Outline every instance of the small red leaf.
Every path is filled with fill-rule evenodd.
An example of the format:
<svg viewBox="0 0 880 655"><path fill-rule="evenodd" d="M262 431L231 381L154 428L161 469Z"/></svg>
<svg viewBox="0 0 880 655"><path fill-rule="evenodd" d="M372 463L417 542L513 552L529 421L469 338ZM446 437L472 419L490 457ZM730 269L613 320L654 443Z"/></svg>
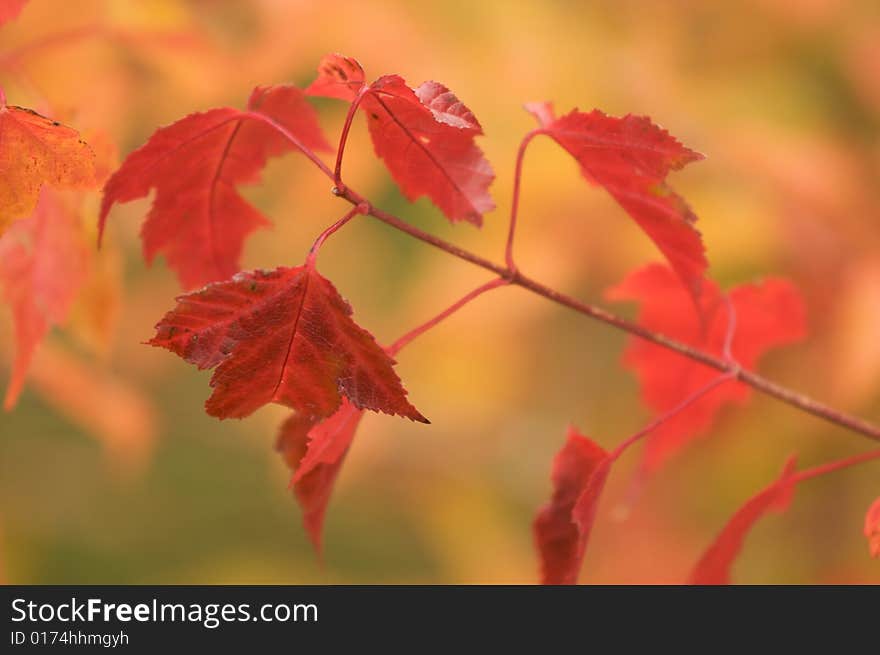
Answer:
<svg viewBox="0 0 880 655"><path fill-rule="evenodd" d="M770 510L783 511L790 505L795 488L792 478L795 472L796 458L790 457L779 478L770 485L748 500L731 518L701 558L689 577L689 584L700 585L723 585L730 584L731 576L731 567L738 556L749 532L757 521Z"/></svg>
<svg viewBox="0 0 880 655"><path fill-rule="evenodd" d="M483 132L473 113L444 86L435 82L426 82L413 91L399 75L385 75L366 87L360 106L366 114L370 133L376 153L384 162L405 196L411 201L427 195L452 222L462 220L481 226L483 214L495 208L488 189L495 175L473 138ZM321 62L318 79L306 90L308 94L353 100L363 86L363 71L355 60L332 54Z"/></svg>
<svg viewBox="0 0 880 655"><path fill-rule="evenodd" d="M268 220L238 193L237 186L256 182L268 158L290 151L295 147L270 126L236 109L221 108L188 116L169 126L158 129L145 145L131 153L105 185L99 225L102 235L107 215L114 203L126 202L145 196L154 188L156 195L142 230L144 256L150 263L159 253L164 255L170 267L176 271L183 287L189 289L229 277L236 272L244 241L253 230L269 225ZM265 115L283 126L308 147L315 150L330 150L317 122L317 115L300 90L290 86L255 88L249 102L249 110Z"/></svg>
<svg viewBox="0 0 880 655"><path fill-rule="evenodd" d="M543 132L550 136L577 160L586 179L605 188L656 244L695 298L699 295L701 283L707 264L700 234L693 226L697 218L682 198L665 183L666 175L690 163L703 159L702 155L683 146L667 132L654 124L646 117L627 115L622 118L610 117L597 110L587 113L575 110L560 118L555 118L551 103L531 103L525 107L537 118Z"/></svg>
<svg viewBox="0 0 880 655"><path fill-rule="evenodd" d="M406 399L406 393L393 369L393 361L376 343L373 337L351 319L351 308L329 281L309 266L264 271L241 272L228 281L211 284L198 291L178 297L178 306L163 318L150 345L165 347L201 369L217 367L210 381L214 390L206 405L208 413L219 418L244 417L271 401L290 407L309 417L326 417L337 411L343 394L358 408L405 416L413 420L428 422Z"/></svg>
<svg viewBox="0 0 880 655"><path fill-rule="evenodd" d="M299 414L290 416L281 427L276 448L283 453L290 469L295 472L291 483L303 514L303 523L317 552L321 552L323 521L336 478L353 439L363 412L344 399L341 406L332 416L317 424Z"/></svg>
<svg viewBox="0 0 880 655"><path fill-rule="evenodd" d="M588 438L581 435L572 426L568 433L567 442L555 457L552 471L553 493L551 500L538 514L533 525L534 540L541 560L542 584L576 584L597 511L599 501L612 461L607 452Z"/></svg>
<svg viewBox="0 0 880 655"><path fill-rule="evenodd" d="M331 54L324 57L318 65L318 78L304 91L309 95L334 98L349 101L354 100L360 90L365 84L365 72L357 60L338 54Z"/></svg>
<svg viewBox="0 0 880 655"><path fill-rule="evenodd" d="M615 301L632 300L640 302L638 324L648 329L658 332L720 357L728 329L727 304L718 286L707 279L699 301L702 320L690 296L676 275L665 265L653 264L633 272L621 283L607 291L606 296ZM731 346L733 358L745 368L754 368L764 353L774 348L800 340L805 336L805 310L801 296L789 281L770 278L759 284L746 284L735 288L728 294L736 315L735 330ZM662 347L641 339L632 338L624 354L624 364L634 370L639 380L643 401L654 412L659 415L675 407L683 397L705 385L718 375L716 371ZM737 382L729 382L711 392L654 430L647 440L643 466L649 472L657 469L672 455L692 439L710 428L718 411L729 402L744 403L750 396L750 388Z"/></svg>
<svg viewBox="0 0 880 655"><path fill-rule="evenodd" d="M871 557L880 558L880 496L873 503L868 510L865 517L864 534L868 541Z"/></svg>
<svg viewBox="0 0 880 655"><path fill-rule="evenodd" d="M63 204L49 189L42 189L37 207L31 216L14 224L10 230L0 238L0 286L5 300L11 308L16 338L16 352L12 367L11 379L3 405L8 410L14 406L20 393L34 351L52 326L62 323L66 319L72 303L85 278L89 257L89 251L85 242L80 217Z"/></svg>

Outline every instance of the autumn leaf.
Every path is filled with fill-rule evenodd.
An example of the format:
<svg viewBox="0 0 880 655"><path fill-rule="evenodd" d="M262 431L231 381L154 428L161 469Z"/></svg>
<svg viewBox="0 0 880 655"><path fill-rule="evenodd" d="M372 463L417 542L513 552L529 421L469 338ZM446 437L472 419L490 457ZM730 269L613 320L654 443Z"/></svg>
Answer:
<svg viewBox="0 0 880 655"><path fill-rule="evenodd" d="M575 110L556 119L551 103L529 103L526 107L538 120L541 132L550 136L578 162L586 180L604 187L659 248L694 297L698 297L707 265L701 236L694 226L697 218L683 199L666 184L668 174L690 163L703 159L703 155L685 147L667 132L653 123L646 117L627 115L622 118L608 116L598 110L587 113Z"/></svg>
<svg viewBox="0 0 880 655"><path fill-rule="evenodd" d="M62 323L66 318L87 271L90 252L84 240L80 216L68 207L49 189L42 189L37 207L31 216L14 224L10 230L0 238L0 285L4 299L11 308L15 334L16 348L10 381L4 401L5 410L10 410L15 404L22 389L30 362L37 347L52 326Z"/></svg>
<svg viewBox="0 0 880 655"><path fill-rule="evenodd" d="M145 197L153 188L157 193L142 229L143 253L149 263L161 253L177 274L183 287L189 289L229 277L239 270L239 261L245 239L253 230L269 225L268 220L238 193L238 185L256 182L268 158L293 150L294 146L273 127L237 109L219 108L191 115L156 131L145 145L131 153L105 185L98 234L103 234L106 218L113 204ZM281 125L311 150L330 150L320 130L316 113L300 91L293 86L256 87L248 103L248 110L265 116Z"/></svg>
<svg viewBox="0 0 880 655"><path fill-rule="evenodd" d="M731 567L738 556L749 532L758 520L770 510L784 511L790 504L795 488L794 476L797 458L791 457L787 462L779 478L770 485L748 500L731 518L701 558L690 575L688 583L696 585L723 585L730 584L731 576Z"/></svg>
<svg viewBox="0 0 880 655"><path fill-rule="evenodd" d="M297 413L293 414L282 424L275 449L281 452L294 475L291 484L303 514L303 523L316 550L320 555L322 544L322 528L326 511L336 478L347 454L363 412L343 398L339 409L331 416L319 423L313 419Z"/></svg>
<svg viewBox="0 0 880 655"><path fill-rule="evenodd" d="M692 298L673 271L667 266L654 264L635 271L619 284L607 291L606 296L615 301L636 301L640 303L638 324L650 330L661 333L704 351L722 357L729 324L728 307L720 290L714 282L706 281L699 302L702 321ZM790 282L775 277L758 284L745 284L730 290L729 297L735 312L735 330L731 344L732 357L745 368L753 369L767 351L805 338L805 308L799 293ZM635 372L639 380L643 401L656 415L666 412L677 404L682 397L705 385L718 375L716 371L648 341L632 337L624 355L624 364ZM738 382L731 382L711 392L660 426L648 437L643 464L645 472L654 471L690 440L708 430L722 406L732 403L744 403L750 396L750 388Z"/></svg>
<svg viewBox="0 0 880 655"><path fill-rule="evenodd" d="M95 187L94 153L76 131L31 110L5 104L5 98L0 89L0 237L14 221L28 217L33 212L38 200L40 189L45 185L60 189L87 189Z"/></svg>
<svg viewBox="0 0 880 655"><path fill-rule="evenodd" d="M873 503L868 510L865 517L864 534L868 541L871 556L875 558L880 558L880 496Z"/></svg>
<svg viewBox="0 0 880 655"><path fill-rule="evenodd" d="M555 456L552 473L553 493L550 502L541 509L534 522L533 529L535 544L541 560L542 584L576 584L592 529L599 501L613 460L606 451L571 426L565 446Z"/></svg>
<svg viewBox="0 0 880 655"><path fill-rule="evenodd" d="M16 18L26 4L28 0L3 0L0 3L0 25Z"/></svg>
<svg viewBox="0 0 880 655"><path fill-rule="evenodd" d="M356 60L338 55L329 55L322 60L318 70L318 78L305 90L308 94L352 101L362 92L360 106L367 117L369 130L376 153L384 162L405 196L412 202L425 195L453 222L463 220L481 226L483 214L495 208L488 189L495 175L482 152L474 143L474 137L482 134L482 129L472 112L444 86L435 82L426 82L414 90L398 75L386 75L366 86L364 72Z"/></svg>
<svg viewBox="0 0 880 655"><path fill-rule="evenodd" d="M208 413L219 418L243 418L269 402L285 405L309 417L324 418L338 410L343 395L359 408L399 415L421 422L428 422L406 399L406 393L393 369L394 362L367 332L351 320L352 309L331 284L310 265L239 273L230 280L211 284L198 291L178 297L178 305L162 319L150 344L168 349L201 369L215 368L211 381L214 392L205 405Z"/></svg>

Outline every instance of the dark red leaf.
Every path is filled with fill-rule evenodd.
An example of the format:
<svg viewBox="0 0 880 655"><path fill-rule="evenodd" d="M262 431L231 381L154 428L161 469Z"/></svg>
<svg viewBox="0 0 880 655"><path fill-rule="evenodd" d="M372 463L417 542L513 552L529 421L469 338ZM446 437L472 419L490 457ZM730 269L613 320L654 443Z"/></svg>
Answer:
<svg viewBox="0 0 880 655"><path fill-rule="evenodd" d="M723 585L730 584L732 566L739 554L749 532L757 521L770 510L783 511L790 505L795 488L792 478L795 472L796 458L790 457L779 478L770 485L748 500L731 518L701 558L689 577L689 584L700 585Z"/></svg>
<svg viewBox="0 0 880 655"><path fill-rule="evenodd" d="M596 514L599 501L612 461L606 451L589 439L581 435L572 426L568 433L567 442L554 459L552 478L554 490L551 500L537 515L533 527L535 543L541 560L542 584L576 584Z"/></svg>
<svg viewBox="0 0 880 655"><path fill-rule="evenodd" d="M471 111L444 86L435 82L426 82L413 91L398 75L385 75L366 87L360 106L365 112L376 153L384 162L405 196L412 201L424 195L429 197L451 221L465 220L479 226L482 222L482 215L495 207L487 189L495 177L491 167L474 141L474 137L483 133L480 125ZM319 68L319 77L307 90L309 94L352 100L363 87L363 71L356 61L337 55L330 55L323 60Z"/></svg>
<svg viewBox="0 0 880 655"><path fill-rule="evenodd" d="M239 273L228 281L211 284L198 291L178 297L178 306L163 318L150 345L165 347L201 369L217 367L210 381L214 391L205 406L209 414L221 418L244 417L271 401L290 407L309 417L326 417L337 411L343 394L358 408L405 416L413 420L428 422L406 399L406 393L393 369L394 362L376 343L373 337L351 319L351 308L329 281L308 265L301 267Z"/></svg>
<svg viewBox="0 0 880 655"><path fill-rule="evenodd" d="M77 292L84 281L89 260L89 251L85 242L80 216L68 208L48 189L42 189L37 207L31 216L14 224L0 239L0 283L4 299L11 309L16 339L16 352L12 367L11 380L5 396L4 406L8 410L14 406L21 391L30 362L37 347L52 326L62 323L66 319Z"/></svg>
<svg viewBox="0 0 880 655"><path fill-rule="evenodd" d="M653 264L636 271L606 293L610 300L634 300L640 303L638 323L647 329L658 332L721 357L728 328L728 309L722 293L714 282L706 281L699 302L702 322L692 299L679 279L666 265ZM736 314L735 331L731 348L734 359L745 368L754 368L765 353L776 347L798 341L805 336L805 309L800 295L789 281L771 278L759 284L747 284L734 288L729 295ZM648 341L632 338L624 354L624 365L634 370L639 380L643 401L654 412L659 415L675 407L681 399L708 383L718 375L716 371ZM654 471L689 441L710 428L718 411L728 403L744 403L750 396L750 388L734 381L717 388L654 430L647 440L644 463L646 471Z"/></svg>
<svg viewBox="0 0 880 655"><path fill-rule="evenodd" d="M575 110L564 116L555 119L551 103L531 103L525 107L538 119L542 129L577 160L586 179L605 188L656 244L696 299L699 294L701 282L707 266L702 240L694 225L697 219L686 202L665 183L666 175L690 163L703 159L702 155L683 146L667 132L654 124L646 117L627 115L622 118L610 117L597 110L587 113Z"/></svg>
<svg viewBox="0 0 880 655"><path fill-rule="evenodd" d="M289 467L295 474L291 483L303 513L303 523L317 552L321 552L323 521L336 478L353 439L363 412L344 399L335 414L317 424L310 418L295 414L288 418L282 426L278 438L277 449L282 452Z"/></svg>
<svg viewBox="0 0 880 655"><path fill-rule="evenodd" d="M238 193L237 186L256 182L268 158L290 151L295 147L270 126L236 109L222 108L188 116L169 126L157 130L145 145L131 153L105 185L99 227L101 234L113 203L126 202L145 196L154 188L156 195L142 230L144 256L149 263L159 254L164 255L170 267L176 271L183 287L189 289L229 277L237 271L244 240L253 230L268 225L268 220ZM255 88L249 102L249 110L267 116L281 125L312 150L330 150L318 124L316 113L299 90L289 85Z"/></svg>

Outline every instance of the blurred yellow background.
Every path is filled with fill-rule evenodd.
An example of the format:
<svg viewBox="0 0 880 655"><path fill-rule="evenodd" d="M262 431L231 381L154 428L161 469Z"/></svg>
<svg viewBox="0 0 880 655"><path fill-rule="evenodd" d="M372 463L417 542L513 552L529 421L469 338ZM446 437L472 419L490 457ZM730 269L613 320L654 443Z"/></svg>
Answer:
<svg viewBox="0 0 880 655"><path fill-rule="evenodd" d="M128 154L156 129L194 111L225 105L243 107L253 85L285 82L307 85L322 54L336 51L359 58L371 78L396 71L413 84L433 78L449 86L477 115L487 136L479 141L498 174L491 191L498 205L481 230L449 223L425 200L409 206L373 154L364 123L356 121L346 155L346 179L379 206L498 262L502 256L516 147L533 122L521 103L550 98L561 113L573 107L647 115L708 158L669 179L699 215L713 275L724 287L768 274L790 276L803 291L809 308L810 340L769 357L761 369L774 379L876 421L880 415L880 3L841 0L631 1L342 2L198 0L81 1L31 0L18 19L0 28L0 79L10 103L31 107L78 127L101 151ZM0 568L7 583L530 583L538 579L530 522L550 493L549 469L570 422L608 447L646 423L634 379L619 363L624 336L517 288L492 291L402 352L398 369L414 403L433 421L428 427L376 414L365 417L340 477L325 523L325 567L319 567L302 530L283 463L271 449L285 409L271 406L242 421L218 421L203 413L209 378L166 352L141 345L180 289L162 261L145 268L137 234L149 200L117 207L110 216L108 246L66 329L56 330L41 349L19 406L0 420ZM746 408L727 411L709 438L700 439L651 480L628 517L619 512L637 457L633 452L615 469L601 507L581 579L593 583L679 583L734 509L776 475L788 453L799 452L803 467L866 449L868 442L761 396ZM604 289L659 253L605 193L584 184L574 163L549 140L537 140L526 158L517 249L520 266L530 275L580 298L598 301ZM733 577L742 583L880 583L880 561L870 559L861 531L864 512L880 491L876 464L802 484L789 512L762 520L748 540ZM386 344L488 278L485 273L365 218L335 235L322 252L321 270L353 305L357 321ZM245 268L299 265L315 236L348 208L330 195L327 181L301 157L290 155L270 162L262 183L244 192L275 224L247 241ZM341 102L316 99L328 137L335 143L346 107ZM0 307L0 369L6 375L12 333L6 307ZM93 233L99 193L86 200L87 221Z"/></svg>

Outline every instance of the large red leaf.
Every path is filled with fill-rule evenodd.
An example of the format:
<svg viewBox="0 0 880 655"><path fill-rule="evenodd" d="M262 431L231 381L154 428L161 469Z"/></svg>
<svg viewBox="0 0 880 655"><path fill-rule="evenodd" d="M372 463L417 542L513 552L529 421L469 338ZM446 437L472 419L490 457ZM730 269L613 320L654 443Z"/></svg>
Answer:
<svg viewBox="0 0 880 655"><path fill-rule="evenodd" d="M495 207L487 189L495 177L491 167L474 141L475 136L482 134L482 129L471 111L444 86L435 82L426 82L414 90L398 75L386 75L367 86L363 70L355 60L339 55L329 55L322 60L318 70L318 78L305 91L310 94L352 101L360 91L365 92L360 104L367 117L369 129L376 153L383 160L404 194L411 202L426 194L451 221L465 220L479 226L482 222L482 215Z"/></svg>
<svg viewBox="0 0 880 655"><path fill-rule="evenodd" d="M208 413L219 418L244 417L270 401L286 405L309 417L326 417L337 411L343 394L358 408L400 415L422 422L428 422L406 399L406 393L393 369L393 361L376 343L373 337L351 319L351 308L328 281L309 265L299 267L237 273L231 280L211 284L196 292L178 297L178 305L162 319L150 344L167 348L201 369L216 368L210 382L214 390L206 405Z"/></svg>
<svg viewBox="0 0 880 655"><path fill-rule="evenodd" d="M702 320L692 298L671 269L664 265L654 264L635 271L618 285L608 290L607 298L619 301L632 300L640 302L639 325L721 357L728 328L728 306L719 288L711 281L706 281L698 304ZM728 294L735 313L735 330L730 348L734 359L745 368L754 368L763 354L774 348L800 340L805 336L805 310L801 297L790 282L780 279L768 279L759 284L746 284L735 288ZM624 363L638 376L644 403L657 414L665 413L679 403L681 398L705 385L718 375L716 371L669 350L644 340L632 337L624 355ZM655 470L692 438L708 430L721 407L732 402L744 403L750 395L750 388L734 381L712 391L653 431L647 440L644 464L646 471Z"/></svg>
<svg viewBox="0 0 880 655"><path fill-rule="evenodd" d="M689 163L703 159L702 155L685 147L667 132L654 124L646 117L627 115L622 118L608 116L598 110L587 113L575 110L559 118L555 118L551 103L531 103L525 107L540 121L542 131L550 136L577 160L586 179L605 188L654 242L695 297L699 295L701 283L707 264L700 234L694 227L697 218L683 199L665 183L667 175Z"/></svg>
<svg viewBox="0 0 880 655"><path fill-rule="evenodd" d="M550 501L538 514L533 525L535 543L541 560L542 584L576 584L597 511L599 501L612 461L607 452L588 438L581 435L572 427L569 431L566 443L555 457L552 473L553 493Z"/></svg>
<svg viewBox="0 0 880 655"><path fill-rule="evenodd" d="M76 131L29 109L13 106L7 106L3 103L4 97L0 89L0 236L15 221L29 216L36 206L41 188L45 185L62 189L89 189L95 186L95 154Z"/></svg>
<svg viewBox="0 0 880 655"><path fill-rule="evenodd" d="M868 541L870 553L874 558L880 558L880 496L873 503L868 510L865 517L864 534Z"/></svg>
<svg viewBox="0 0 880 655"><path fill-rule="evenodd" d="M770 485L748 500L731 518L701 558L689 577L689 584L702 585L723 585L730 584L732 566L737 557L750 530L763 515L772 510L783 511L790 505L796 482L792 479L795 473L796 460L793 456L787 462L779 478Z"/></svg>
<svg viewBox="0 0 880 655"><path fill-rule="evenodd" d="M282 424L277 441L277 448L284 456L289 467L294 473L291 483L303 513L303 523L316 550L320 553L324 518L335 481L350 446L363 413L344 398L341 405L333 415L319 423L300 414L294 414Z"/></svg>
<svg viewBox="0 0 880 655"><path fill-rule="evenodd" d="M11 380L3 403L7 410L13 407L21 391L29 364L36 348L51 327L65 320L78 290L85 278L90 253L84 240L81 219L47 188L42 190L37 207L31 216L14 224L10 230L0 238L0 283L4 299L11 308L16 339L16 352L12 367Z"/></svg>
<svg viewBox="0 0 880 655"><path fill-rule="evenodd" d="M143 197L155 188L155 199L142 229L144 257L150 262L159 254L164 255L170 267L176 271L183 287L189 289L229 277L239 269L239 261L245 238L255 229L268 225L268 220L239 194L236 186L256 182L268 158L290 151L295 147L272 127L234 108L220 108L188 116L156 131L146 144L130 154L105 185L99 229L102 234L107 216L113 204ZM299 89L290 86L256 87L248 103L248 110L262 114L277 122L312 150L330 150L318 124L316 113Z"/></svg>

